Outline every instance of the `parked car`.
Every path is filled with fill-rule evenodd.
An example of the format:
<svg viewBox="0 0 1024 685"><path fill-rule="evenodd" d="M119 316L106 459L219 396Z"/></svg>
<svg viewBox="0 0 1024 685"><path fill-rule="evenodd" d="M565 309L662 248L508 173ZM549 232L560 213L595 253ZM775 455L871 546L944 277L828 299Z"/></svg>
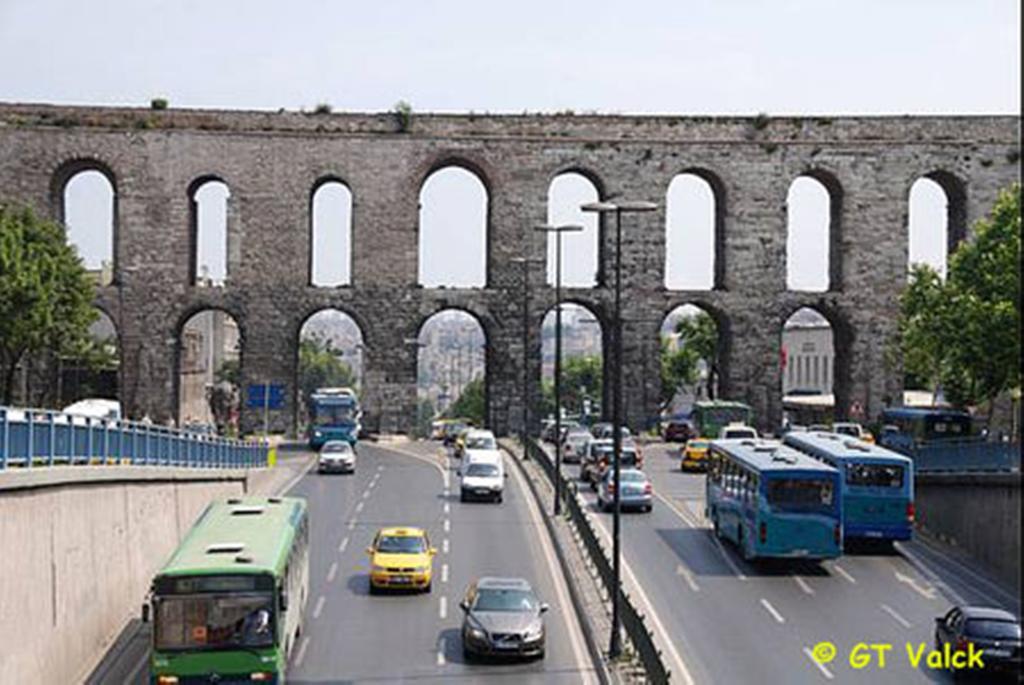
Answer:
<svg viewBox="0 0 1024 685"><path fill-rule="evenodd" d="M321 448L318 459L318 473L324 473L331 472L354 473L356 466L356 454L354 449L348 441L338 440L332 440L325 443Z"/></svg>
<svg viewBox="0 0 1024 685"><path fill-rule="evenodd" d="M679 419L672 419L667 422L662 429L662 440L665 442L684 442L694 437L692 428L687 420Z"/></svg>
<svg viewBox="0 0 1024 685"><path fill-rule="evenodd" d="M935 648L942 651L947 643L953 652L966 652L971 649L981 651L985 674L1000 672L1011 674L1019 674L1022 667L1022 634L1020 621L1012 614L1002 609L974 606L955 606L943 616L935 618Z"/></svg>
<svg viewBox="0 0 1024 685"><path fill-rule="evenodd" d="M575 426L568 428L565 432L565 436L561 443L562 455L562 461L566 463L579 463L587 444L594 439L589 430L581 426Z"/></svg>
<svg viewBox="0 0 1024 685"><path fill-rule="evenodd" d="M643 471L633 468L622 468L620 472L620 506L621 510L632 509L639 509L650 513L653 507L653 487L646 475ZM597 506L603 511L610 511L614 506L614 472L609 468L598 489Z"/></svg>
<svg viewBox="0 0 1024 685"><path fill-rule="evenodd" d="M462 632L463 653L467 660L482 656L543 658L545 651L545 627L543 616L548 610L548 605L539 601L528 581L518 578L483 577L470 584L460 605L464 613Z"/></svg>

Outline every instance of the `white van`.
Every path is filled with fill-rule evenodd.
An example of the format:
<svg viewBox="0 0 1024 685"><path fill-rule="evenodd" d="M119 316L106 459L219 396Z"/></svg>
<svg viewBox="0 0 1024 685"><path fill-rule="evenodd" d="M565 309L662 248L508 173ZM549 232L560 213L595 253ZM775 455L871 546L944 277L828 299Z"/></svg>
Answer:
<svg viewBox="0 0 1024 685"><path fill-rule="evenodd" d="M464 502L474 499L483 499L501 503L503 498L503 492L506 476L503 457L500 452L479 450L466 453L466 457L459 470L460 480L460 500Z"/></svg>
<svg viewBox="0 0 1024 685"><path fill-rule="evenodd" d="M758 434L755 428L741 423L730 423L720 429L719 439L758 439Z"/></svg>

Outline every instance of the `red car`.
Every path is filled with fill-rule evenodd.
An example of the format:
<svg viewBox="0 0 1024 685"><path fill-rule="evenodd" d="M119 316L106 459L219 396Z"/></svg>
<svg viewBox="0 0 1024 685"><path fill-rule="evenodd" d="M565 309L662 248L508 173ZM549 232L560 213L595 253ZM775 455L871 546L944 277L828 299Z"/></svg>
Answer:
<svg viewBox="0 0 1024 685"><path fill-rule="evenodd" d="M662 431L662 437L664 442L685 442L695 437L689 422L682 420L670 420L664 427Z"/></svg>

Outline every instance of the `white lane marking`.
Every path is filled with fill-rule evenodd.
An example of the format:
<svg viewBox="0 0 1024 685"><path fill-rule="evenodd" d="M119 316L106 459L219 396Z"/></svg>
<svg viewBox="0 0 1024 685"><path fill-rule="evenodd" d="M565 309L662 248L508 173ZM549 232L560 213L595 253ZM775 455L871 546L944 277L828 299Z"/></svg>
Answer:
<svg viewBox="0 0 1024 685"><path fill-rule="evenodd" d="M902 626L907 629L911 629L912 624L893 609L886 604L881 604L880 606L883 611L888 614Z"/></svg>
<svg viewBox="0 0 1024 685"><path fill-rule="evenodd" d="M583 682L588 684L599 682L592 672L593 665L583 645L582 629L570 598L566 579L555 555L553 544L537 503L529 491L525 478L518 466L511 466L510 470L522 496L520 500L525 502L530 519L538 533L537 537L544 555L560 606L563 612L575 661L582 675ZM682 672L688 678L684 665ZM693 685L693 681L689 678L688 682Z"/></svg>
<svg viewBox="0 0 1024 685"><path fill-rule="evenodd" d="M361 501L357 505L355 509L356 513L361 513L365 505L365 503Z"/></svg>
<svg viewBox="0 0 1024 685"><path fill-rule="evenodd" d="M804 647L803 651L805 654L818 669L827 679L832 680L834 677L830 670L814 658L813 654L810 648Z"/></svg>
<svg viewBox="0 0 1024 685"><path fill-rule="evenodd" d="M148 649L144 651L142 656L136 665L131 671L125 682L130 683L138 682L140 673L144 667L148 666L150 654Z"/></svg>
<svg viewBox="0 0 1024 685"><path fill-rule="evenodd" d="M677 575L682 576L692 591L699 592L699 588L690 570L681 564L678 564L676 571Z"/></svg>
<svg viewBox="0 0 1024 685"><path fill-rule="evenodd" d="M933 584L948 591L960 604L968 604L946 583L936 574L927 565L920 557L910 552L904 544L896 543L897 548L912 564L930 572L929 578L933 581ZM1019 597L1015 597L1004 590L973 571L968 567L922 541L917 541L921 546L926 548L932 553L945 559L964 570L970 575L989 587L994 589L1006 599L1009 599L1011 604L1020 602ZM1002 601L993 601L987 593L981 593L991 602L996 605L1002 604ZM954 571L953 575L957 575Z"/></svg>
<svg viewBox="0 0 1024 685"><path fill-rule="evenodd" d="M364 492L362 497L363 497L364 500L369 498L371 495L371 494L370 490L368 490Z"/></svg>
<svg viewBox="0 0 1024 685"><path fill-rule="evenodd" d="M383 471L384 470L384 466L383 465L379 465L377 468L378 473Z"/></svg>
<svg viewBox="0 0 1024 685"><path fill-rule="evenodd" d="M354 518L348 522L347 526L348 530L354 530L354 529L356 525L356 519Z"/></svg>
<svg viewBox="0 0 1024 685"><path fill-rule="evenodd" d="M443 596L440 598L439 611L439 618L443 620L447 618L447 598Z"/></svg>
<svg viewBox="0 0 1024 685"><path fill-rule="evenodd" d="M438 666L444 666L446 663L446 659L445 655L446 649L446 638L442 637L439 641L437 651L436 662Z"/></svg>
<svg viewBox="0 0 1024 685"><path fill-rule="evenodd" d="M786 622L784 618L766 599L762 598L760 600L761 605L768 611L776 621L781 624Z"/></svg>
<svg viewBox="0 0 1024 685"><path fill-rule="evenodd" d="M443 523L443 529L445 533L450 532L451 526L450 521L451 520L446 518Z"/></svg>
<svg viewBox="0 0 1024 685"><path fill-rule="evenodd" d="M445 502L443 506L443 510L445 514L449 514L450 512L450 503L446 502Z"/></svg>
<svg viewBox="0 0 1024 685"><path fill-rule="evenodd" d="M923 587L913 578L896 570L894 575L898 581L907 585L921 596L927 599L932 600L936 599L936 589L930 585Z"/></svg>
<svg viewBox="0 0 1024 685"><path fill-rule="evenodd" d="M339 553L343 553L345 550L349 542L349 538L345 537L341 542L339 545L338 550Z"/></svg>
<svg viewBox="0 0 1024 685"><path fill-rule="evenodd" d="M313 618L316 619L320 616L324 606L325 602L325 597L321 595L318 599L315 606L313 613Z"/></svg>
<svg viewBox="0 0 1024 685"><path fill-rule="evenodd" d="M327 583L332 583L335 579L337 574L338 568L338 564L336 561L332 563L326 578Z"/></svg>
<svg viewBox="0 0 1024 685"><path fill-rule="evenodd" d="M688 513L681 508L677 507L671 500L659 493L655 493L655 496L667 506L689 526L695 528L700 528L699 523L692 520Z"/></svg>
<svg viewBox="0 0 1024 685"><path fill-rule="evenodd" d="M798 576L793 576L794 580L804 593L808 595L814 595L815 593L811 587L802 577Z"/></svg>
<svg viewBox="0 0 1024 685"><path fill-rule="evenodd" d="M447 583L449 574L449 567L446 562L442 567L441 579L442 583Z"/></svg>
<svg viewBox="0 0 1024 685"><path fill-rule="evenodd" d="M296 658L295 665L297 667L301 666L305 656L309 641L309 636L303 636L302 640L299 646L299 650Z"/></svg>
<svg viewBox="0 0 1024 685"><path fill-rule="evenodd" d="M713 531L709 531L709 536L717 548L721 555L738 579L742 581L747 581L747 577L733 560L721 542Z"/></svg>
<svg viewBox="0 0 1024 685"><path fill-rule="evenodd" d="M833 564L832 568L841 576L845 579L852 584L856 584L857 581L842 567L837 564Z"/></svg>
<svg viewBox="0 0 1024 685"><path fill-rule="evenodd" d="M442 553L444 554L448 554L450 549L449 538L444 538L442 544Z"/></svg>
<svg viewBox="0 0 1024 685"><path fill-rule="evenodd" d="M306 467L301 469L300 472L283 486L279 488L276 494L280 495L281 494L288 493L303 477L305 477L317 462L317 461L314 457Z"/></svg>

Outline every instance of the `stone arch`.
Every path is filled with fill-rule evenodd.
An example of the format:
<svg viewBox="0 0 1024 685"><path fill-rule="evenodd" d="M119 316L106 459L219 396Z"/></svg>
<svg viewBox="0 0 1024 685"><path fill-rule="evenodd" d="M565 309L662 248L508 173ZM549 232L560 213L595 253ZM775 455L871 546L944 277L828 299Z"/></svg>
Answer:
<svg viewBox="0 0 1024 685"><path fill-rule="evenodd" d="M694 393L699 400L705 395L710 399L730 398L729 378L732 344L730 319L724 311L706 301L696 298L676 303L664 313L659 332L660 336L670 336L674 334L676 322L687 316L704 315L709 316L714 327L716 339L711 359L703 359L707 374L703 381L698 383Z"/></svg>
<svg viewBox="0 0 1024 685"><path fill-rule="evenodd" d="M305 418L305 394L314 389L303 382L303 363L302 348L305 341L316 340L322 350L336 350L342 362L352 374L351 384L361 397L364 389L366 328L365 323L346 306L328 305L309 310L298 323L294 333L295 352L293 382L294 400L294 423L297 430L302 427ZM326 379L328 386L348 384L342 379ZM306 331L312 325L313 330Z"/></svg>
<svg viewBox="0 0 1024 685"><path fill-rule="evenodd" d="M941 214L944 225L944 244L938 264L933 264L941 274L945 275L945 269L949 257L967 237L967 197L966 182L951 172L939 169L922 174L912 180L907 189L907 217L908 265L915 261L910 248L912 233L922 229L920 216L915 217L915 208L926 215L925 221L930 222L932 214ZM920 192L923 185L927 195L927 184L932 184L944 197L940 199L933 197L931 201L925 200L922 204L920 196L915 199L915 191ZM940 201L946 204L941 208L926 206Z"/></svg>
<svg viewBox="0 0 1024 685"><path fill-rule="evenodd" d="M665 288L672 290L718 290L724 287L725 277L725 185L717 174L707 169L699 167L688 167L673 176L666 189L665 236ZM678 181L686 182L688 177L696 179L703 183L707 193L703 216L698 217L707 223L703 229L711 234L706 238L710 267L706 278L696 281L687 281L675 275L671 253L677 240L673 238L673 226L677 223L681 225L687 216L674 216L673 186ZM698 193L704 189L694 188Z"/></svg>
<svg viewBox="0 0 1024 685"><path fill-rule="evenodd" d="M431 399L432 391L437 390L435 412L446 411L474 381L482 380L483 404L482 422L489 426L491 405L490 396L492 354L490 342L492 338L491 322L488 317L468 307L444 303L436 306L419 321L415 337L407 342L418 346L416 357L417 395L417 418L421 419L419 405L420 400ZM455 331L446 334L436 333L432 329L439 326L445 326ZM439 345L446 358L440 358L439 350L432 350ZM477 366L482 367L478 375Z"/></svg>
<svg viewBox="0 0 1024 685"><path fill-rule="evenodd" d="M783 397L811 397L832 395L830 406L822 398L815 409L813 400L797 401L799 405L808 407L804 415L815 417L817 422L846 419L848 413L850 390L850 369L852 337L849 325L839 309L820 301L798 303L786 309L779 322L780 365L784 365L779 376L779 395ZM783 414L787 412L785 400L783 400ZM821 327L827 325L827 334ZM806 333L795 333L801 329Z"/></svg>
<svg viewBox="0 0 1024 685"><path fill-rule="evenodd" d="M319 177L311 188L308 208L309 216L309 254L308 283L314 287L335 287L352 285L353 219L354 197L350 186L340 177L333 175ZM318 201L339 205L332 208L339 211L338 225L334 225L328 221L326 226L319 225L324 218L318 211ZM332 268L330 258L320 253L331 250L333 240L340 241L343 251L343 255ZM339 237L326 234L339 225L341 229ZM333 198L323 195L327 191L338 196Z"/></svg>
<svg viewBox="0 0 1024 685"><path fill-rule="evenodd" d="M95 157L80 157L63 162L53 173L51 179L51 206L58 221L65 226L68 242L75 245L87 269L96 272L97 283L102 286L109 285L118 281L119 205L119 196L116 177L110 166L105 162ZM94 174L104 184L84 191L90 196L77 198L69 202L68 194L74 184L84 180L88 182ZM98 197L96 193L109 193L109 211L100 208L105 198ZM97 229L107 234L99 241L94 234ZM89 243L89 249L82 251L80 243Z"/></svg>
<svg viewBox="0 0 1024 685"><path fill-rule="evenodd" d="M596 174L575 165L562 170L553 175L548 183L546 223L550 225L567 224L576 224L584 226L584 232L562 235L562 282L564 287L594 288L603 283L603 263L604 223L601 215L580 210L580 204L599 201L604 196L603 187ZM552 287L555 283L555 271L556 235L552 233L546 236L547 272L546 283ZM582 259L574 262L571 258L573 254L581 255ZM570 259L567 270L567 255Z"/></svg>
<svg viewBox="0 0 1024 685"><path fill-rule="evenodd" d="M799 175L790 184L786 199L787 227L786 258L786 284L788 291L821 292L842 290L842 245L841 241L843 198L843 189L837 177L829 171L819 168L809 168ZM801 257L793 252L807 241L806 233L825 251L823 256ZM809 270L810 274L802 273Z"/></svg>
<svg viewBox="0 0 1024 685"><path fill-rule="evenodd" d="M244 376L245 332L243 318L226 307L212 304L197 304L187 309L178 320L175 329L175 412L180 426L190 423L208 424L212 421L224 430L237 430L242 401L241 380ZM207 399L207 387L215 388L229 398L227 411L216 415ZM229 370L227 364L232 362L235 368L231 382L217 380L217 376Z"/></svg>
<svg viewBox="0 0 1024 685"><path fill-rule="evenodd" d="M222 176L215 174L207 174L194 179L188 186L187 193L189 204L189 285L202 285L208 277L211 285L223 285L228 281L231 246L231 217L232 211L231 186ZM199 254L209 238L210 259L215 261L212 275L204 276L203 269L211 265L203 263L207 259ZM220 191L215 186L223 186L223 221L220 220L221 198L211 197L207 200L197 197L201 193ZM206 201L212 202L209 210L203 208ZM206 229L213 232L212 238L204 234ZM203 226L207 220L217 225ZM212 212L209 217L205 216L206 211Z"/></svg>
<svg viewBox="0 0 1024 685"><path fill-rule="evenodd" d="M587 329L596 326L599 348L596 352L600 357L600 388L589 387L587 394L591 407L598 394L601 402L600 411L593 418L603 418L610 415L610 384L604 380L611 377L611 365L615 362L612 358L614 351L610 349L612 333L608 318L598 305L580 298L568 298L561 301L563 334L562 347L563 379L567 360L572 357L593 357L594 353L592 342L595 338ZM540 374L542 409L538 415L545 419L552 408L547 406L544 390L545 384L553 379L554 372L555 328L556 303L543 310L540 323L540 351L541 355ZM567 403L574 405L576 411L582 411L583 397L577 388L564 387L563 392L563 406L573 410Z"/></svg>
<svg viewBox="0 0 1024 685"><path fill-rule="evenodd" d="M417 282L425 287L486 288L489 283L491 244L491 193L489 183L479 166L461 158L445 157L434 163L419 185L418 252L418 271ZM476 251L482 259L481 268L471 267L458 276L444 275L435 265L439 263L452 263L441 258L441 250L434 244L445 239L441 223L452 224L450 217L442 219L443 215L455 211L455 205L440 208L434 205L442 201L431 196L436 192L449 195L460 194L465 196L457 207L462 214L456 221L461 224L459 236L447 236L448 240L481 241ZM444 184L439 188L431 187L432 181Z"/></svg>

